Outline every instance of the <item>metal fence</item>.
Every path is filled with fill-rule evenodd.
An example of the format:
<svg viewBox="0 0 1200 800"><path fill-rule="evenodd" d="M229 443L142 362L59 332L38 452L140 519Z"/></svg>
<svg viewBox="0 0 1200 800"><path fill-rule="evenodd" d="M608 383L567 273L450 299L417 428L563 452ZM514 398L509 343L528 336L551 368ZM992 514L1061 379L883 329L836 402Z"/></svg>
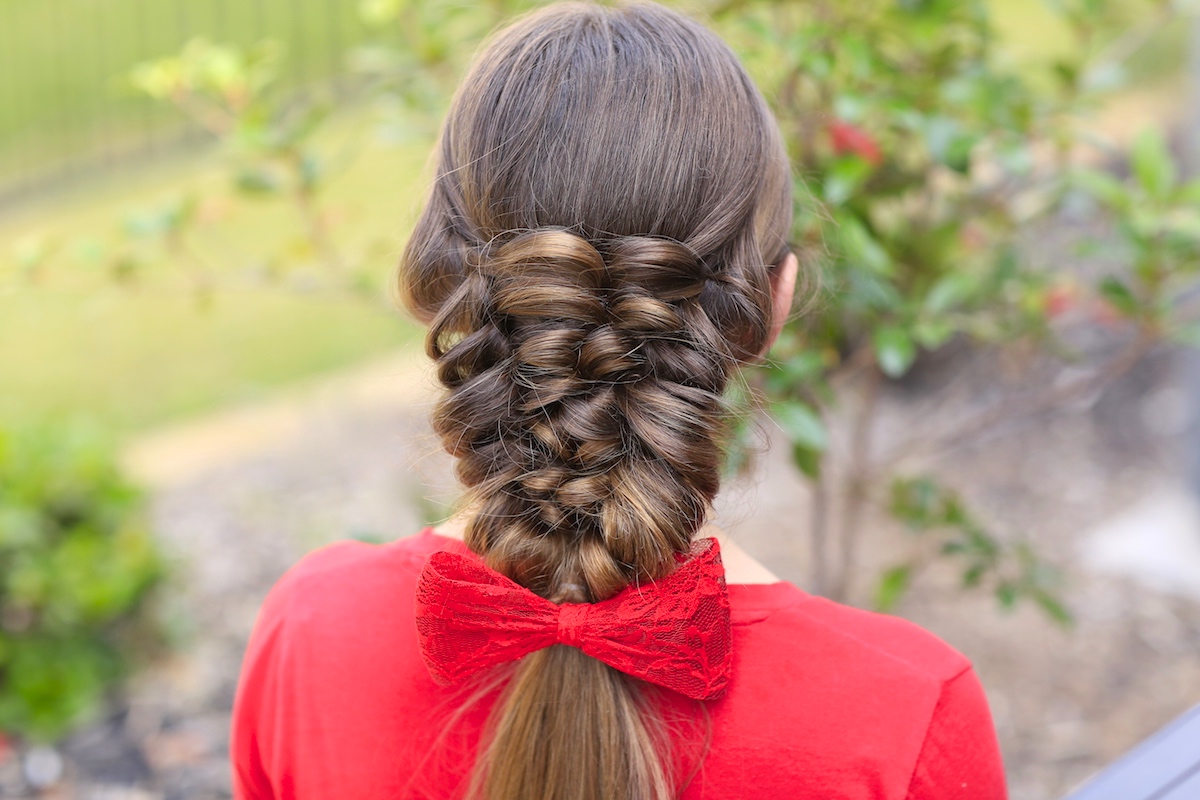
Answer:
<svg viewBox="0 0 1200 800"><path fill-rule="evenodd" d="M174 53L195 36L246 47L267 38L285 45L285 80L293 85L307 84L340 74L349 49L371 36L359 18L357 0L0 0L0 207L95 174L119 169L180 150L180 144L201 139L175 112L135 93L127 78L133 66L142 61Z"/></svg>

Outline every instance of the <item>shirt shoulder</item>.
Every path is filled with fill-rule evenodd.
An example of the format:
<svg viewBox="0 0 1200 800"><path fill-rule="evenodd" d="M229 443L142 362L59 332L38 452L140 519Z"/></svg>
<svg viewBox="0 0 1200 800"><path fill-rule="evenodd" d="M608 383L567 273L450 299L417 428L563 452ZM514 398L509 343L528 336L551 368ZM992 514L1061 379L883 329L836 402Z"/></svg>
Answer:
<svg viewBox="0 0 1200 800"><path fill-rule="evenodd" d="M282 576L271 590L260 612L260 624L266 623L264 618L281 615L304 615L305 606L318 606L326 609L339 598L349 602L358 602L382 591L392 595L412 589L430 553L453 546L448 540L433 536L427 528L417 534L385 544L376 544L353 540L337 541L308 553Z"/></svg>
<svg viewBox="0 0 1200 800"><path fill-rule="evenodd" d="M283 784L328 787L345 781L336 764L349 755L335 747L364 748L362 737L376 736L390 721L379 717L390 707L380 699L389 698L399 709L418 709L435 690L421 660L413 619L416 582L430 553L455 545L425 532L384 545L342 540L311 552L290 569L274 584L261 608L245 652L233 712L231 742L234 794L237 800L266 800ZM369 775L384 774L395 765L367 763ZM330 796L321 791L297 796ZM416 723L405 716L405 725Z"/></svg>
<svg viewBox="0 0 1200 800"><path fill-rule="evenodd" d="M953 679L972 667L969 659L937 635L915 623L899 617L843 605L823 598L808 597L806 601L795 608L794 613L812 634L842 640L849 646L861 650L864 658L877 660L882 666L905 671L940 684Z"/></svg>
<svg viewBox="0 0 1200 800"><path fill-rule="evenodd" d="M806 593L790 584L776 584L750 592L733 591L759 601L750 620L735 613L735 670L727 697L713 706L714 730L710 777L729 787L758 779L764 798L805 797L904 798L947 686L959 676L972 673L969 660L936 635L907 620L839 604ZM970 718L968 735L980 734L991 725L986 713ZM731 594L735 612L739 604Z"/></svg>
<svg viewBox="0 0 1200 800"><path fill-rule="evenodd" d="M730 593L734 626L745 629L749 638L766 638L774 641L778 658L794 659L799 651L836 654L863 665L875 665L881 669L900 671L940 683L952 679L970 667L969 660L941 638L917 624L899 617L865 610L809 594L788 581L765 585L730 585Z"/></svg>

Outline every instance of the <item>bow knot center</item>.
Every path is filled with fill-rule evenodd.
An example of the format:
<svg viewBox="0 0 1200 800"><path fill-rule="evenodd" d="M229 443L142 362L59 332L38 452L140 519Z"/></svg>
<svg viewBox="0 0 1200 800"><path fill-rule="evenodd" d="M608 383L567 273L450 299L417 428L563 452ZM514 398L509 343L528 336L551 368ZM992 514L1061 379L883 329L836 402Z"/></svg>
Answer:
<svg viewBox="0 0 1200 800"><path fill-rule="evenodd" d="M590 607L588 603L564 603L560 607L558 622L557 642L577 648L581 648L583 630Z"/></svg>

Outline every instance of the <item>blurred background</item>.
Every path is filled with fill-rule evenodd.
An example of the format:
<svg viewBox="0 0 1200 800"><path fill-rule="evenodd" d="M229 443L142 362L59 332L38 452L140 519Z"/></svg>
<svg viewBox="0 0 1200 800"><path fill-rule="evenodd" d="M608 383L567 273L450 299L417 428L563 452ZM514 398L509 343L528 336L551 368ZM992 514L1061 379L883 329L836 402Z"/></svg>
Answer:
<svg viewBox="0 0 1200 800"><path fill-rule="evenodd" d="M674 5L714 26L740 54L777 112L796 169L796 244L808 281L794 318L765 366L748 371L730 398L739 428L716 521L753 554L808 591L918 621L971 657L989 691L1015 800L1056 799L1200 700L1200 301L1200 6L1181 0L698 0ZM228 723L240 658L259 603L273 582L306 552L341 538L385 543L445 517L457 496L447 463L424 423L435 393L417 327L394 310L391 272L422 199L439 118L478 41L506 19L538 3L511 0L0 0L0 797L229 798Z"/></svg>

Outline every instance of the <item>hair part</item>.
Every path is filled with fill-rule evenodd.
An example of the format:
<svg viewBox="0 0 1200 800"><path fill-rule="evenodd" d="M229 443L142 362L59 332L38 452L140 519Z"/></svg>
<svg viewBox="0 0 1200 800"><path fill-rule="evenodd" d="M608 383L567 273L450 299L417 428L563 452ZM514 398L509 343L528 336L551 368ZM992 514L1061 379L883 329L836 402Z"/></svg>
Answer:
<svg viewBox="0 0 1200 800"><path fill-rule="evenodd" d="M791 179L778 131L766 104L727 45L704 27L655 4L610 8L574 3L551 6L520 19L490 40L459 87L443 129L432 192L403 255L400 274L402 301L429 329L426 345L446 389L432 420L476 509L467 526L466 543L492 567L554 602L597 602L634 583L668 575L703 524L718 489L727 415L721 397L736 366L762 352L770 331L770 267L784 258L791 215ZM496 708L475 775L474 794L486 800L665 800L678 790L660 720L643 698L639 683L575 649L557 645L524 658Z"/></svg>

